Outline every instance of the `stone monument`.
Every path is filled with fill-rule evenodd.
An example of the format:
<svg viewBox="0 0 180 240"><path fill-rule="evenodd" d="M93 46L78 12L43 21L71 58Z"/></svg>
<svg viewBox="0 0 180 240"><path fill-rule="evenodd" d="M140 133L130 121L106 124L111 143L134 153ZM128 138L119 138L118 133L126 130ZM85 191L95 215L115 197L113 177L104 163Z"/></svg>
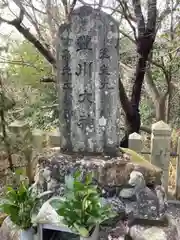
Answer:
<svg viewBox="0 0 180 240"><path fill-rule="evenodd" d="M65 24L60 27L58 40L57 55L57 67L58 71L57 76L57 80L59 93L60 115L61 149L68 152L98 153L109 152L113 153L119 145L119 107L120 103L119 98L118 82L119 74L119 53L118 30L118 24L111 16L101 11L86 6L82 6L74 11L69 24Z"/></svg>

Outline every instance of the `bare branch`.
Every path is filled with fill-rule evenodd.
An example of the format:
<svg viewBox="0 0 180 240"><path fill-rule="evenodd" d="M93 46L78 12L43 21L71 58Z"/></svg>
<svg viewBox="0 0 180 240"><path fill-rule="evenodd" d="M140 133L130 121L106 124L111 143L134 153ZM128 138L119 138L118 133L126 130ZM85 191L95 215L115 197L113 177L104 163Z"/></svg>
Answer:
<svg viewBox="0 0 180 240"><path fill-rule="evenodd" d="M119 3L122 9L122 13L124 16L126 20L129 24L133 32L135 40L137 40L136 31L136 30L132 23L130 17L129 19L130 13L130 12L126 2L121 0L119 0Z"/></svg>
<svg viewBox="0 0 180 240"><path fill-rule="evenodd" d="M132 116L132 106L129 100L127 95L123 84L120 78L119 79L119 95L122 107L125 113L127 118L131 118Z"/></svg>
<svg viewBox="0 0 180 240"><path fill-rule="evenodd" d="M1 20L9 24L10 25L14 26L26 39L33 44L46 59L47 61L55 67L56 67L56 60L54 56L52 54L49 49L44 47L40 41L28 30L30 29L28 29L23 26L22 27L23 14L24 14L22 9L21 9L19 17L11 21L6 20L1 18L0 19Z"/></svg>
<svg viewBox="0 0 180 240"><path fill-rule="evenodd" d="M135 44L136 44L136 41L129 35L120 29L119 30L119 31L122 35L126 37Z"/></svg>
<svg viewBox="0 0 180 240"><path fill-rule="evenodd" d="M173 8L171 9L168 5L166 8L161 14L157 20L156 27L157 25L156 30L156 34L157 32L161 26L162 21L172 12L176 11L180 3L180 0L176 0L176 2Z"/></svg>

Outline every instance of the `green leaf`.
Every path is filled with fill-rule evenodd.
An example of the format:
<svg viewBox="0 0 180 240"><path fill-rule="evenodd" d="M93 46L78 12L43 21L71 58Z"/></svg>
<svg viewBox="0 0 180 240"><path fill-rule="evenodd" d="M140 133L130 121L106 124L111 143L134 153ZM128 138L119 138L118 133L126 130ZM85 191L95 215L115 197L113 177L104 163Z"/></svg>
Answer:
<svg viewBox="0 0 180 240"><path fill-rule="evenodd" d="M66 225L70 228L75 230L77 232L83 237L88 237L91 229L98 223L100 223L112 216L112 210L109 206L105 207L102 207L101 202L100 195L99 195L97 187L92 184L92 174L88 174L83 182L82 182L80 177L80 173L77 171L74 175L74 179L67 177L65 181L66 185L66 189L64 198L65 198L63 202L59 201L54 201L54 204L50 203L61 217L62 216ZM73 183L73 188L72 186Z"/></svg>
<svg viewBox="0 0 180 240"><path fill-rule="evenodd" d="M89 232L85 227L79 226L76 224L74 224L74 228L79 232L80 236L85 237L89 237Z"/></svg>
<svg viewBox="0 0 180 240"><path fill-rule="evenodd" d="M92 183L92 173L88 173L85 177L85 184L87 185Z"/></svg>

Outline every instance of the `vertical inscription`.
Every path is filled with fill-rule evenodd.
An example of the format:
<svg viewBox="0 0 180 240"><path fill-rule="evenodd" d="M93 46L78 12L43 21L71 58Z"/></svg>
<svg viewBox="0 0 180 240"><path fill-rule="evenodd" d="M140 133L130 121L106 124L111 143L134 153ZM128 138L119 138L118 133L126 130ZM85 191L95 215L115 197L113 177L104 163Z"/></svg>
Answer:
<svg viewBox="0 0 180 240"><path fill-rule="evenodd" d="M86 90L84 90L84 93L79 94L79 100L77 100L81 103L85 101L86 99L91 105L93 101L92 100L92 93L91 93Z"/></svg>
<svg viewBox="0 0 180 240"><path fill-rule="evenodd" d="M113 89L113 87L109 86L109 79L108 77L110 74L108 70L108 67L104 64L100 67L100 71L99 73L100 77L101 81L100 79L100 84L99 89L103 89L105 88L109 89Z"/></svg>
<svg viewBox="0 0 180 240"><path fill-rule="evenodd" d="M78 37L76 42L77 48L76 52L77 50L77 52L81 50L91 50L93 49L89 47L89 46L91 42L91 37L87 35L81 35L83 36Z"/></svg>
<svg viewBox="0 0 180 240"><path fill-rule="evenodd" d="M65 47L69 47L71 44L73 40L68 37L66 37L62 36L61 39L62 45Z"/></svg>
<svg viewBox="0 0 180 240"><path fill-rule="evenodd" d="M79 63L77 66L77 69L75 73L77 77L78 76L92 78L92 66L93 62L86 62L84 61L83 63ZM91 37L88 35L83 35L79 37L78 36L76 43L77 48L76 51L78 52L82 50L87 50L91 51L92 50L91 45ZM80 114L79 119L76 125L84 131L86 131L86 127L93 128L93 120L91 116L89 114L83 113L84 114ZM86 88L83 93L80 93L78 97L79 97L78 102L81 103L85 104L86 108L88 107L89 108L88 104L92 105L92 93L87 91Z"/></svg>
<svg viewBox="0 0 180 240"><path fill-rule="evenodd" d="M77 67L77 71L74 73L78 76L80 76L82 73L84 77L85 76L88 75L91 79L92 75L92 62L89 63L85 62L82 64L78 64Z"/></svg>
<svg viewBox="0 0 180 240"><path fill-rule="evenodd" d="M94 124L93 118L89 115L91 114L87 114L87 115L83 113L83 114L80 115L79 122L78 120L77 126L85 131L87 126L92 129L93 127L93 122Z"/></svg>
<svg viewBox="0 0 180 240"><path fill-rule="evenodd" d="M100 48L100 53L99 58L102 59L106 59L104 58L109 59L110 58L109 53L108 55L109 51L108 48L102 48L101 50Z"/></svg>
<svg viewBox="0 0 180 240"><path fill-rule="evenodd" d="M71 70L69 66L70 65L65 65L63 68L62 73L63 77L65 75L71 75Z"/></svg>
<svg viewBox="0 0 180 240"><path fill-rule="evenodd" d="M71 68L69 66L70 54L68 49L64 49L62 52L62 57L63 63L62 61L63 65L62 74L65 78L67 80L65 81L63 86L63 90L68 90L72 89L71 84L68 79L70 78L68 77L72 75L71 70Z"/></svg>

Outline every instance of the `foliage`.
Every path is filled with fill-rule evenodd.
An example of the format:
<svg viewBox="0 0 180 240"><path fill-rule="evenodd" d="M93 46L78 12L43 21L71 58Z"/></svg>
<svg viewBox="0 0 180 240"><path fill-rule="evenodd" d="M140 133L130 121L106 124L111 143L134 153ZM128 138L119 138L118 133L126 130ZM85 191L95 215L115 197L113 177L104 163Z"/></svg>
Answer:
<svg viewBox="0 0 180 240"><path fill-rule="evenodd" d="M140 108L141 119L142 125L146 125L148 126L152 123L152 119L154 114L154 108L152 103L150 97L146 96L148 95L143 94L141 101Z"/></svg>
<svg viewBox="0 0 180 240"><path fill-rule="evenodd" d="M37 128L42 128L44 129L49 128L52 126L57 126L58 121L57 121L59 113L57 106L57 94L55 85L50 83L46 84L40 82L40 79L45 76L52 76L52 69L47 61L45 61L41 54L27 41L23 41L20 45L13 45L11 48L11 56L9 60L9 63L6 69L9 77L7 81L7 87L10 94L13 95L16 101L16 107L9 115L9 121L14 121L14 119L24 120L28 121L31 126Z"/></svg>
<svg viewBox="0 0 180 240"><path fill-rule="evenodd" d="M14 107L15 103L13 99L8 97L5 90L3 85L3 81L1 77L0 82L0 142L1 142L0 146L0 150L3 148L4 151L4 148L7 153L9 165L10 169L13 170L13 165L11 153L11 146L9 141L8 132L8 125L6 121L6 113Z"/></svg>
<svg viewBox="0 0 180 240"><path fill-rule="evenodd" d="M101 223L107 219L115 216L110 207L111 206L102 206L99 195L97 190L97 186L92 185L92 174L86 175L82 183L81 179L81 175L79 172L75 172L74 177L70 176L66 177L65 182L66 189L65 196L65 200L51 200L51 204L56 210L59 215L62 216L66 225L75 232L79 233L82 237L88 237L93 229L96 225Z"/></svg>
<svg viewBox="0 0 180 240"><path fill-rule="evenodd" d="M25 230L31 227L32 225L32 215L36 206L42 197L50 193L49 191L45 192L42 194L38 195L33 192L33 186L29 187L29 182L27 178L28 177L21 176L22 172L17 170L14 174L14 176L15 180L16 180L12 186L7 186L6 188L5 195L2 200L1 198L0 205L0 212L2 212L8 215L13 223L21 229Z"/></svg>
<svg viewBox="0 0 180 240"><path fill-rule="evenodd" d="M10 218L13 223L18 226L22 229L27 229L31 227L32 226L31 222L31 218L32 210L37 202L38 198L34 195L32 193L32 189L29 189L27 183L26 185L25 181L21 181L19 185L16 189L10 186L8 186L5 194L5 199L1 200L0 207L1 212L6 213Z"/></svg>
<svg viewBox="0 0 180 240"><path fill-rule="evenodd" d="M50 74L52 70L50 66L44 59L41 55L32 44L31 45L28 41L24 40L20 44L16 45L13 45L10 52L11 56L9 60L11 63L8 68L8 72L10 76L13 76L13 82L30 85L35 88L37 88L41 85L40 80L41 78Z"/></svg>

